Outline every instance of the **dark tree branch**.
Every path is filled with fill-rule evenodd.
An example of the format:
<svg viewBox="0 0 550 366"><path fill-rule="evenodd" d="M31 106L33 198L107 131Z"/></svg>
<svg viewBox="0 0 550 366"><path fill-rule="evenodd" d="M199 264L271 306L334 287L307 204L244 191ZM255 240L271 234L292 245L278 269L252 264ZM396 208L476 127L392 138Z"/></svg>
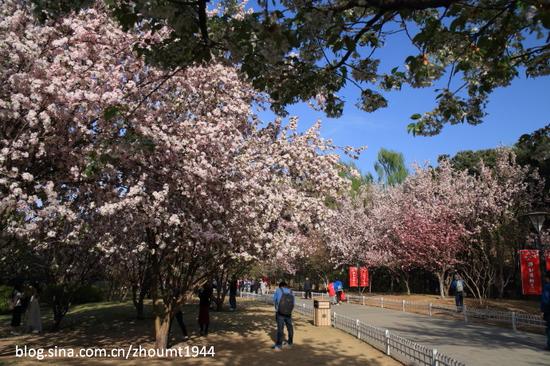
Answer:
<svg viewBox="0 0 550 366"><path fill-rule="evenodd" d="M352 0L344 4L336 6L329 5L321 8L314 8L317 10L325 12L338 12L356 8L369 7L378 9L384 11L415 10L422 10L443 7L448 7L453 4L460 3L460 0Z"/></svg>
<svg viewBox="0 0 550 366"><path fill-rule="evenodd" d="M198 1L199 9L198 13L199 21L199 26L204 43L208 46L210 42L209 39L207 24L206 5L207 1L209 0L200 0Z"/></svg>
<svg viewBox="0 0 550 366"><path fill-rule="evenodd" d="M353 39L353 43L356 44L366 32L370 30L373 25L384 15L384 12L379 12L357 33ZM349 48L346 53L337 63L329 67L328 70L334 70L345 64L351 55L355 51L355 47L353 48Z"/></svg>

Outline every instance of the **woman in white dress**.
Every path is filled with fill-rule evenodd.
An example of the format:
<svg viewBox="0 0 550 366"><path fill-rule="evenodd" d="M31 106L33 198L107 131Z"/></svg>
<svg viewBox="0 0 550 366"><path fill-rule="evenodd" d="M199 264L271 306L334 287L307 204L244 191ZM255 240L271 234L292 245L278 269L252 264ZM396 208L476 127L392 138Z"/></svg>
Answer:
<svg viewBox="0 0 550 366"><path fill-rule="evenodd" d="M31 291L31 297L28 306L26 315L27 327L28 331L32 331L34 333L42 333L42 324L41 319L40 306L38 292L37 287L33 286Z"/></svg>
<svg viewBox="0 0 550 366"><path fill-rule="evenodd" d="M267 294L267 286L266 282L262 279L260 279L260 290L262 295Z"/></svg>

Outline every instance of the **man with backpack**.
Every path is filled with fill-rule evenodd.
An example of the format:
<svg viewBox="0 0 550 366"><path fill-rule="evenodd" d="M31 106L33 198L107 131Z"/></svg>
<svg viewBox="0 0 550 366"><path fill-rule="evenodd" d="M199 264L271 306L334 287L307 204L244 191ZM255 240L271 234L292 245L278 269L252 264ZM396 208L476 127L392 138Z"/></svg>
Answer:
<svg viewBox="0 0 550 366"><path fill-rule="evenodd" d="M455 293L455 303L457 308L457 312L462 312L463 308L464 286L464 282L459 274L456 274L451 286Z"/></svg>
<svg viewBox="0 0 550 366"><path fill-rule="evenodd" d="M279 288L275 291L273 299L276 312L277 332L276 343L272 348L276 351L280 351L283 343L284 327L286 325L288 336L288 348L292 347L293 341L293 326L291 317L295 302L294 296L291 290L287 286L286 282L282 281L279 285Z"/></svg>

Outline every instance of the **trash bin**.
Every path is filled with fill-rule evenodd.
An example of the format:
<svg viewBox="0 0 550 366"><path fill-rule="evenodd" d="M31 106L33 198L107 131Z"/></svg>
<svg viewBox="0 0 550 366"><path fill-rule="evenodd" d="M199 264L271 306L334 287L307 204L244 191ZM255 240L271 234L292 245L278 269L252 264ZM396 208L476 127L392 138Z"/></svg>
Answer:
<svg viewBox="0 0 550 366"><path fill-rule="evenodd" d="M314 326L331 326L330 302L328 299L322 299L314 299Z"/></svg>

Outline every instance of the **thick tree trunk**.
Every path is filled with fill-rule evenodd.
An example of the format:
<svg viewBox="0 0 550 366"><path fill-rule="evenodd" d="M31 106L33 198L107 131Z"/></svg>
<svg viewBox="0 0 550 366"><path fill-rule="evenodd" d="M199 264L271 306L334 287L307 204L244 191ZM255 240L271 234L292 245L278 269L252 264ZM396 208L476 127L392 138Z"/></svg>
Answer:
<svg viewBox="0 0 550 366"><path fill-rule="evenodd" d="M133 303L135 307L136 311L136 318L139 319L144 319L144 303L145 293L141 290L138 295L137 290L132 290L133 299Z"/></svg>
<svg viewBox="0 0 550 366"><path fill-rule="evenodd" d="M408 272L403 271L402 277L405 287L407 295L411 295L410 285L410 281L409 274Z"/></svg>
<svg viewBox="0 0 550 366"><path fill-rule="evenodd" d="M64 293L59 295L55 295L53 299L53 306L52 306L54 322L53 327L54 331L59 329L62 321L64 317L68 311L70 304L69 300Z"/></svg>
<svg viewBox="0 0 550 366"><path fill-rule="evenodd" d="M446 296L445 273L444 271L442 272L437 272L436 274L439 284L440 296L441 298L445 298Z"/></svg>
<svg viewBox="0 0 550 366"><path fill-rule="evenodd" d="M153 302L153 311L155 318L155 345L156 349L167 349L170 329L170 322L173 316L171 303L167 304L160 300L158 290L160 282L160 264L157 254L151 256L151 285L150 289ZM154 233L151 229L147 229L146 232L148 245L150 249L156 249L155 237Z"/></svg>
<svg viewBox="0 0 550 366"><path fill-rule="evenodd" d="M167 349L168 345L170 326L172 316L170 307L169 307L163 311L156 312L155 319L155 345L156 349Z"/></svg>

